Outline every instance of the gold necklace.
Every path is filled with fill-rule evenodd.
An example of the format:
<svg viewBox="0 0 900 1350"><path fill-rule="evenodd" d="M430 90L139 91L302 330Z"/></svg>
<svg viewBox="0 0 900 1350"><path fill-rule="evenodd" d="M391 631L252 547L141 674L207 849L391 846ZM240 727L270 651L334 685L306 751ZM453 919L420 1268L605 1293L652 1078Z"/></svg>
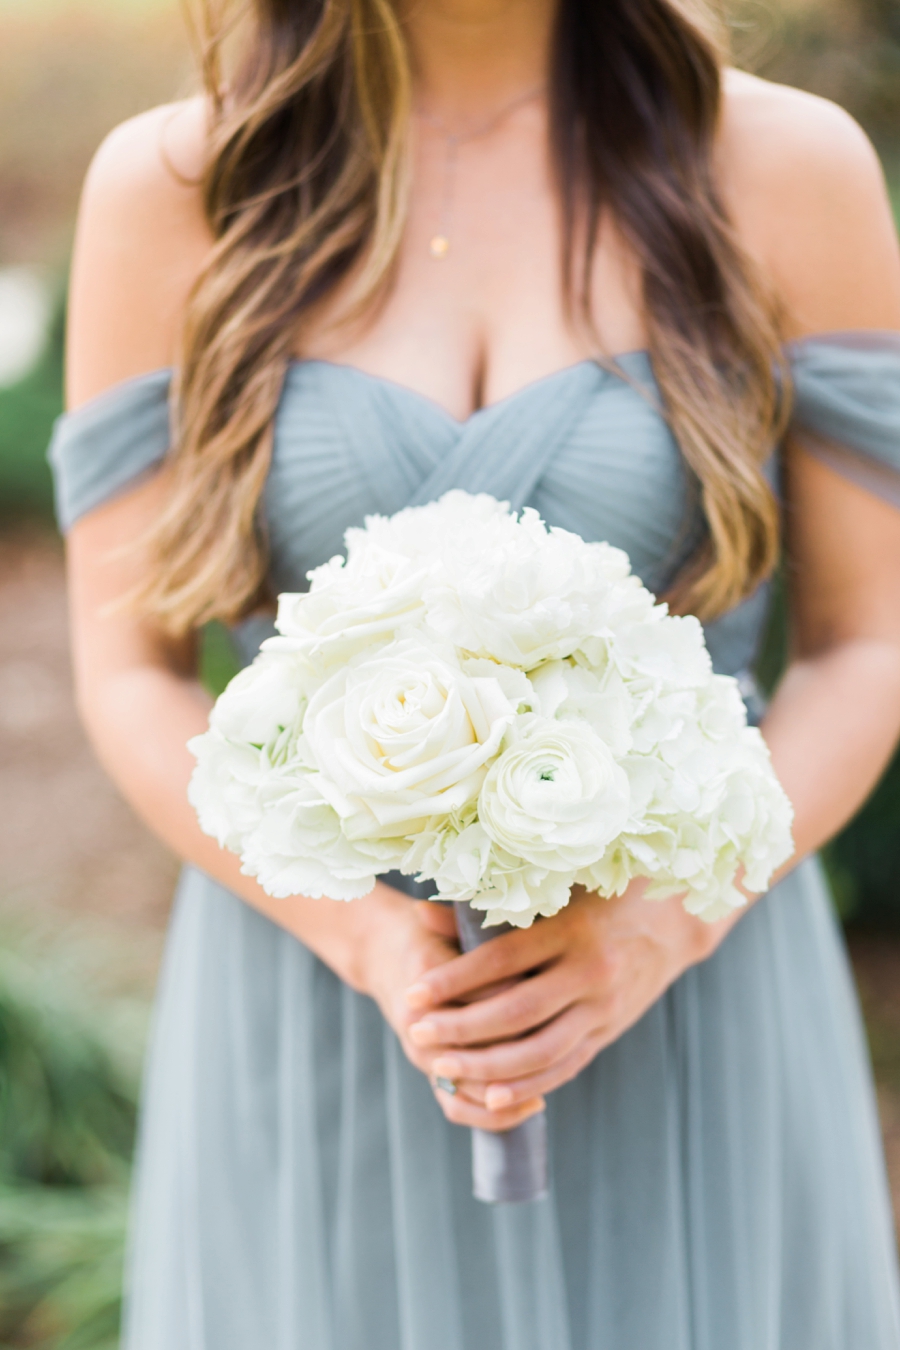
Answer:
<svg viewBox="0 0 900 1350"><path fill-rule="evenodd" d="M487 135L518 108L538 96L543 91L543 84L525 92L473 129L463 132L453 132L437 117L421 109L417 112L421 118L439 132L445 143L444 183L438 232L429 241L429 250L432 257L438 261L445 259L450 251L450 227L459 147L464 144Z"/></svg>

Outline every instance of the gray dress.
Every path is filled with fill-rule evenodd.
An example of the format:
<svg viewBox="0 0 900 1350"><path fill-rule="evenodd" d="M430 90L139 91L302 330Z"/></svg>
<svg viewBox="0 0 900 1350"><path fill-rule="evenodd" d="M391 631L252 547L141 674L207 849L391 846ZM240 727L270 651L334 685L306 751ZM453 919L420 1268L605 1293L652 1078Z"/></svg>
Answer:
<svg viewBox="0 0 900 1350"><path fill-rule="evenodd" d="M549 1100L552 1195L532 1205L489 1208L471 1198L468 1131L450 1125L371 1000L353 992L298 941L193 868L182 874L161 982L145 1089L128 1283L126 1350L900 1350L900 1305L891 1217L867 1058L851 981L819 865L810 859L752 908L711 960L687 972L634 1027ZM421 395L353 369L315 361L293 364L285 382L265 503L275 589L300 589L307 570L340 551L343 531L372 511L390 513L456 486L535 506L547 521L627 549L637 573L655 590L672 574L697 528L680 454L654 404L650 361L639 352L621 359L627 379L587 361L547 377L461 423ZM846 334L805 341L791 349L796 385L795 431L840 472L896 502L900 480L900 339L889 334ZM52 448L63 527L153 470L168 447L167 371L130 381L59 421ZM717 669L745 672L754 660L769 601L764 589L707 630ZM251 622L238 633L248 660L264 632Z"/></svg>

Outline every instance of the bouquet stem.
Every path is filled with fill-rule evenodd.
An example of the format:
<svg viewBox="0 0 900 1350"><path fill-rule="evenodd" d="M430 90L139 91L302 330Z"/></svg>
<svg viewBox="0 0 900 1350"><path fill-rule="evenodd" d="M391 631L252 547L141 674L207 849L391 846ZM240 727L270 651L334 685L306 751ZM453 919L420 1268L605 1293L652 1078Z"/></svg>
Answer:
<svg viewBox="0 0 900 1350"><path fill-rule="evenodd" d="M548 1194L548 1158L546 1112L539 1112L511 1131L494 1132L472 1129L473 1191L475 1198L486 1203L513 1203L537 1200ZM503 933L511 931L510 925L497 925L484 930L482 926L482 915L464 902L457 902L454 909L461 948L465 953Z"/></svg>

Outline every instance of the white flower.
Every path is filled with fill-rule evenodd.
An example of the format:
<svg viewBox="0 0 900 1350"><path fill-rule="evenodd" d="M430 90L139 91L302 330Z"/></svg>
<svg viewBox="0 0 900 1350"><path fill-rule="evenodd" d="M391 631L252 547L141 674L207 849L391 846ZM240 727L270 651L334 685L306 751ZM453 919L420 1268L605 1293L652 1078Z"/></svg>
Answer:
<svg viewBox="0 0 900 1350"><path fill-rule="evenodd" d="M318 772L318 788L342 818L344 833L351 839L406 834L423 827L429 816L459 811L477 796L488 763L498 753L504 732L515 713L496 678L465 675L450 650L440 652L416 639L404 639L379 650L375 655L352 660L327 681L312 698L305 722L305 741Z"/></svg>
<svg viewBox="0 0 900 1350"><path fill-rule="evenodd" d="M510 512L509 503L499 501L487 494L472 495L461 490L450 490L437 501L417 507L406 508L387 518L375 515L366 518L365 530L351 529L345 534L349 552L372 545L431 566L446 554L463 557L483 547L486 540L510 536L517 527L515 518Z"/></svg>
<svg viewBox="0 0 900 1350"><path fill-rule="evenodd" d="M467 901L491 923L526 925L565 906L576 882L606 895L620 894L634 878L646 878L649 896L681 895L689 911L713 919L746 902L734 883L741 868L749 890L762 890L791 851L791 810L758 731L749 728L735 681L714 674L697 620L671 616L633 576L625 553L546 526L533 510L516 517L504 502L458 492L346 532L347 554L310 573L310 592L280 596L277 639L227 688L212 713L209 732L190 742L198 763L189 790L203 829L242 856L244 868L272 895L363 896L379 872L394 868L432 880L439 898Z"/></svg>
<svg viewBox="0 0 900 1350"><path fill-rule="evenodd" d="M346 564L339 556L309 574L312 586L308 593L283 593L279 598L277 626L282 637L270 638L264 645L266 652L301 652L317 668L334 665L367 648L392 640L400 630L412 628L424 618L423 588L429 571L400 554L389 552L368 540L351 551Z"/></svg>
<svg viewBox="0 0 900 1350"><path fill-rule="evenodd" d="M402 857L402 849L388 844L353 845L343 834L339 817L316 789L313 778L298 774L293 780L285 779L271 791L257 826L245 841L242 871L257 878L267 893L278 899L300 894L311 898L355 899L369 894L375 885L377 871L389 870Z"/></svg>
<svg viewBox="0 0 900 1350"><path fill-rule="evenodd" d="M528 670L545 660L569 655L589 633L603 631L607 617L609 590L628 575L627 555L604 544L586 544L580 537L560 529L548 529L533 510L525 510L520 521L507 517L482 530L478 542L445 546L445 572L431 583L425 594L428 625L460 649Z"/></svg>
<svg viewBox="0 0 900 1350"><path fill-rule="evenodd" d="M484 927L507 923L519 928L529 927L537 917L552 917L569 902L573 880L572 873L556 871L516 859L495 850L491 856L491 862L486 885L470 899L472 908L485 912Z"/></svg>
<svg viewBox="0 0 900 1350"><path fill-rule="evenodd" d="M240 853L244 837L257 826L262 813L261 792L269 781L273 768L286 762L296 753L307 703L304 667L293 658L262 655L234 677L216 703L211 713L209 731L190 740L188 747L198 760L189 788L188 798L197 810L202 830L217 839L220 845Z"/></svg>
<svg viewBox="0 0 900 1350"><path fill-rule="evenodd" d="M702 687L711 679L711 662L699 621L694 616L672 616L667 613L664 606L657 606L634 622L625 623L615 628L611 655L626 680L644 680L656 693L662 689L673 690Z"/></svg>
<svg viewBox="0 0 900 1350"><path fill-rule="evenodd" d="M544 717L585 721L606 744L615 757L620 758L632 748L631 722L634 716L634 701L619 673L611 664L598 672L567 660L546 662L530 675L529 681L533 691L532 707Z"/></svg>
<svg viewBox="0 0 900 1350"><path fill-rule="evenodd" d="M213 729L189 741L188 747L198 760L191 778L187 797L196 810L201 828L207 834L215 838L221 847L240 853L245 838L258 824L261 818L260 790L266 780L268 765L264 755L258 749L248 745L235 745Z"/></svg>
<svg viewBox="0 0 900 1350"><path fill-rule="evenodd" d="M263 653L234 677L216 702L210 716L210 726L230 741L272 749L286 731L298 736L307 700L307 674L301 662Z"/></svg>
<svg viewBox="0 0 900 1350"><path fill-rule="evenodd" d="M419 881L433 881L439 899L449 901L467 901L477 894L487 873L491 856L491 841L483 827L476 819L458 830L448 821L443 821L443 828L426 830L421 837L417 836L411 848L400 864L403 871L418 874Z"/></svg>
<svg viewBox="0 0 900 1350"><path fill-rule="evenodd" d="M518 718L508 737L508 747L489 769L479 796L479 818L495 844L506 852L533 865L559 872L573 871L597 860L625 826L629 811L629 787L627 777L602 739L586 724L525 715Z"/></svg>

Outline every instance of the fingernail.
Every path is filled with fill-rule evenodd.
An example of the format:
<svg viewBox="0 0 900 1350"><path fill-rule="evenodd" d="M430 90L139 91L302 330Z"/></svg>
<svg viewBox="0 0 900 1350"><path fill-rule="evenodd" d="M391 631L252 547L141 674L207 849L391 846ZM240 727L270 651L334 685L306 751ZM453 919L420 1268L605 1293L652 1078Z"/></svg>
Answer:
<svg viewBox="0 0 900 1350"><path fill-rule="evenodd" d="M450 1079L457 1079L463 1077L463 1067L460 1062L452 1058L446 1057L438 1057L431 1066L432 1074L438 1077Z"/></svg>
<svg viewBox="0 0 900 1350"><path fill-rule="evenodd" d="M514 1092L510 1089L505 1087L489 1087L486 1093L486 1104L489 1110L500 1110L506 1108L514 1102L515 1096Z"/></svg>
<svg viewBox="0 0 900 1350"><path fill-rule="evenodd" d="M422 1047L434 1044L438 1041L438 1033L436 1025L428 1020L415 1023L409 1029L409 1036L415 1045Z"/></svg>
<svg viewBox="0 0 900 1350"><path fill-rule="evenodd" d="M409 987L406 992L406 998L408 1005L412 1008L423 1008L429 1005L432 1001L430 987L420 982Z"/></svg>

